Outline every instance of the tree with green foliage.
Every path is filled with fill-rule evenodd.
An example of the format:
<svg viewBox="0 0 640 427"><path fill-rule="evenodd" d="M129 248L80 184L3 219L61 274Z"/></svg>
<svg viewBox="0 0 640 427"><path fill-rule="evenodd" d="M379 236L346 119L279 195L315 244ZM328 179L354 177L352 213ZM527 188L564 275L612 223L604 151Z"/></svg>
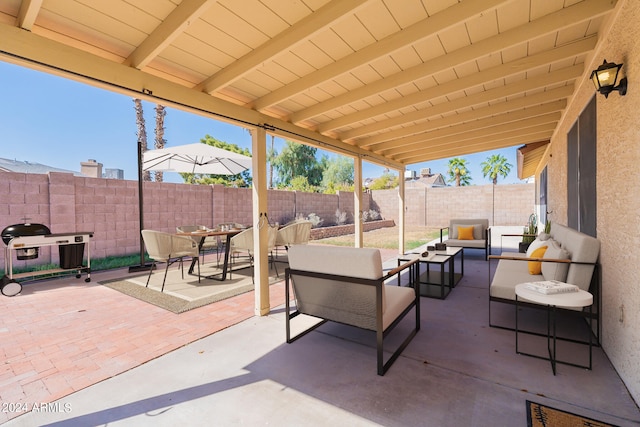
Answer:
<svg viewBox="0 0 640 427"><path fill-rule="evenodd" d="M185 183L198 184L222 184L231 187L248 187L252 185L252 179L249 171L245 171L236 175L218 175L204 174L180 173ZM237 153L251 157L250 150L242 148L237 145L221 141L207 134L200 142L232 152Z"/></svg>
<svg viewBox="0 0 640 427"><path fill-rule="evenodd" d="M288 187L291 191L311 192L317 192L317 187L310 185L308 181L306 176L295 176L291 181Z"/></svg>
<svg viewBox="0 0 640 427"><path fill-rule="evenodd" d="M317 148L287 140L281 151L273 160L273 166L276 172L278 179L278 186L281 188L289 187L292 181L295 177L302 176L306 177L309 185L316 187L321 184L323 173L322 167L316 158Z"/></svg>
<svg viewBox="0 0 640 427"><path fill-rule="evenodd" d="M449 177L448 182L455 182L455 186L465 186L470 185L471 178L467 165L467 159L456 157L449 160L447 173Z"/></svg>
<svg viewBox="0 0 640 427"><path fill-rule="evenodd" d="M398 175L392 174L387 168L381 176L377 178L367 187L371 190L377 190L394 188L399 185Z"/></svg>
<svg viewBox="0 0 640 427"><path fill-rule="evenodd" d="M507 158L500 154L494 154L487 158L487 160L481 163L483 175L485 177L489 176L494 184L492 185L497 185L498 175L500 175L504 178L506 178L514 165L508 163Z"/></svg>
<svg viewBox="0 0 640 427"><path fill-rule="evenodd" d="M351 158L344 156L337 156L331 159L324 157L322 163L324 171L321 186L324 192L330 194L334 194L338 191L348 191L349 189L353 190L354 180L354 164Z"/></svg>

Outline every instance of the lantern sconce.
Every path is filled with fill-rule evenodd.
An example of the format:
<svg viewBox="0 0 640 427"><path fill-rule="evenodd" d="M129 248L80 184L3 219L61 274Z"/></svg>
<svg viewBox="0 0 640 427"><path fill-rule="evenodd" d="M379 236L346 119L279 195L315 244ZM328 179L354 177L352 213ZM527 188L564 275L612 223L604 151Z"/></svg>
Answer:
<svg viewBox="0 0 640 427"><path fill-rule="evenodd" d="M615 90L619 92L621 96L625 96L627 89L627 77L622 78L616 87L616 83L619 72L623 64L608 63L605 58L602 64L595 70L593 70L590 77L596 88L596 90L608 98L609 93Z"/></svg>

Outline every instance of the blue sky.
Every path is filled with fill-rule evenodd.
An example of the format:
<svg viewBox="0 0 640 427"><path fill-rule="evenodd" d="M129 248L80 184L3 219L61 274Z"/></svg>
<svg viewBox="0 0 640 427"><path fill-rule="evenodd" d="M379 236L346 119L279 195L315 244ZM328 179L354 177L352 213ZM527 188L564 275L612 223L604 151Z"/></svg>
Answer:
<svg viewBox="0 0 640 427"><path fill-rule="evenodd" d="M134 105L131 97L7 63L0 62L0 80L3 88L0 106L0 157L15 160L33 162L80 172L80 163L92 158L102 164L104 168L124 169L125 179L137 180L136 126ZM251 149L251 136L244 128L168 107L165 119L165 132L166 146L175 146L197 142L207 134L226 142ZM473 184L487 184L491 180L482 176L480 164L492 154L503 154L514 167L506 179L500 179L499 183L518 183L516 163L516 147L462 156L469 164ZM149 149L153 149L155 104L143 101ZM430 167L433 173L447 173L448 159L408 165L407 169L419 172L421 168ZM377 177L384 171L383 167L365 162L363 166L363 177ZM172 173L164 173L165 181L181 182L180 175ZM284 140L276 138L276 149L282 146ZM318 149L319 154L335 155Z"/></svg>

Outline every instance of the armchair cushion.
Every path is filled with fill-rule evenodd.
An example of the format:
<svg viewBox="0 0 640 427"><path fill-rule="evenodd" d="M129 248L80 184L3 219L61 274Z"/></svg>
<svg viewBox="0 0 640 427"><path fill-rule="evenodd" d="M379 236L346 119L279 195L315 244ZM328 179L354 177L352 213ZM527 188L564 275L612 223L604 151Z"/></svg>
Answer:
<svg viewBox="0 0 640 427"><path fill-rule="evenodd" d="M316 245L308 245L303 249L293 245L288 254L289 264L292 269L350 277L368 279L380 279L383 275L381 255L378 249L368 248L360 248L356 251L349 247L332 247L328 251L326 246ZM384 314L386 308L386 287L383 287L382 300L382 309ZM356 302L354 308L363 303ZM363 300L359 296L358 301Z"/></svg>

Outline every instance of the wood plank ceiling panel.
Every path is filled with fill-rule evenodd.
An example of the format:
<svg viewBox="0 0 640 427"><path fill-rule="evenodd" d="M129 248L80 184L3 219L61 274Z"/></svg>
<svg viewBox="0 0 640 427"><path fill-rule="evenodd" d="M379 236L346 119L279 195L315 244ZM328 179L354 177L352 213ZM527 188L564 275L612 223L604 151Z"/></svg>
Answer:
<svg viewBox="0 0 640 427"><path fill-rule="evenodd" d="M279 127L325 141L399 165L505 146L531 143L546 140L573 91L573 82L589 72L585 65L597 45L600 29L616 3L606 0L287 0L112 0L75 0L32 2L27 11L20 0L0 1L0 31L22 24L43 39L31 38L22 46L0 39L0 59L30 64L39 69L50 63L54 74L62 71L58 59L33 50L33 45L50 46L42 40L54 41L63 49L79 49L120 66L122 71L105 76L79 52L69 65L72 75L112 79L115 87L128 84L134 92L154 81L154 93L177 94L173 83L189 89L188 96L180 95L176 103L200 102L202 96L211 96L212 105L223 99L231 112L238 104L259 121L279 123Z"/></svg>

